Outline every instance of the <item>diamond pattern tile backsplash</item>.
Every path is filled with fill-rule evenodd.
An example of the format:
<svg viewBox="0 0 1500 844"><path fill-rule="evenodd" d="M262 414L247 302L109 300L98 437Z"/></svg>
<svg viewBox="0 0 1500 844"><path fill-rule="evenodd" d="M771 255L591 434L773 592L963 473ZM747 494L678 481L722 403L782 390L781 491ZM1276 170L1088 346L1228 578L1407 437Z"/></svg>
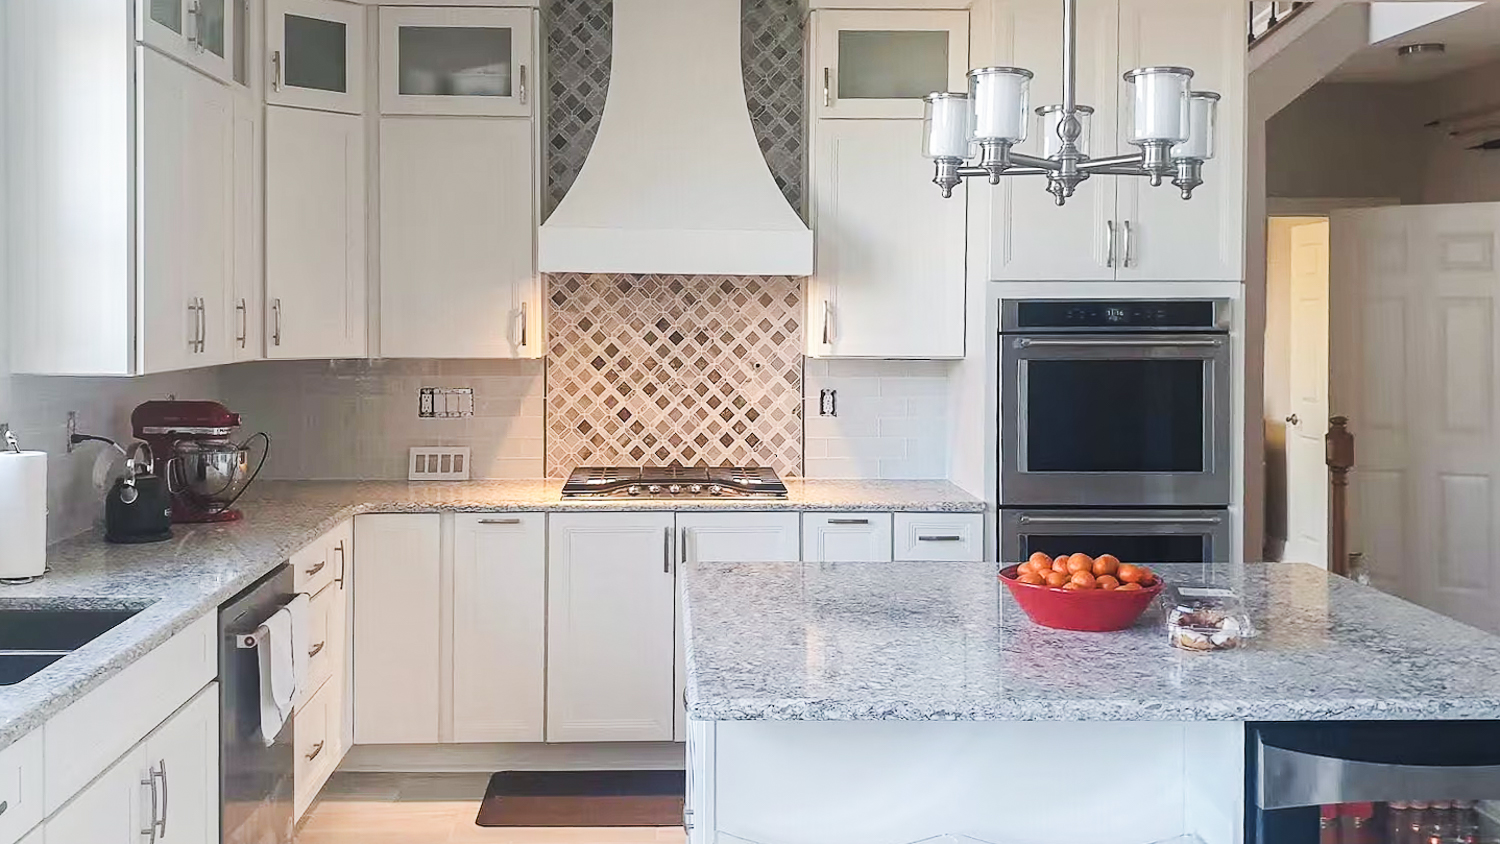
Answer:
<svg viewBox="0 0 1500 844"><path fill-rule="evenodd" d="M547 212L556 207L574 182L596 137L607 94L612 52L612 3L608 0L552 0L547 6L545 22L548 66L547 147ZM803 22L798 0L743 0L741 50L746 100L755 134L772 174L792 207L803 212L804 178Z"/></svg>
<svg viewBox="0 0 1500 844"><path fill-rule="evenodd" d="M616 275L560 274L547 277L549 314L546 401L548 434L547 473L556 478L581 465L764 465L788 477L802 476L802 280L783 277Z"/></svg>

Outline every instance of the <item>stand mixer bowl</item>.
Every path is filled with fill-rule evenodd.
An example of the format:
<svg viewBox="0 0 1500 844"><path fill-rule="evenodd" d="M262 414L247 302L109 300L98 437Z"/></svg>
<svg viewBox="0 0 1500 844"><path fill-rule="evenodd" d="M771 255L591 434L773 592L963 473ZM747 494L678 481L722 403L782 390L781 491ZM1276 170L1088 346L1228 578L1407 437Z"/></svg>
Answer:
<svg viewBox="0 0 1500 844"><path fill-rule="evenodd" d="M196 441L184 440L177 443L173 457L174 467L169 473L173 481L173 492L188 495L197 500L206 508L230 505L249 483L252 478L250 451L247 446L226 441Z"/></svg>

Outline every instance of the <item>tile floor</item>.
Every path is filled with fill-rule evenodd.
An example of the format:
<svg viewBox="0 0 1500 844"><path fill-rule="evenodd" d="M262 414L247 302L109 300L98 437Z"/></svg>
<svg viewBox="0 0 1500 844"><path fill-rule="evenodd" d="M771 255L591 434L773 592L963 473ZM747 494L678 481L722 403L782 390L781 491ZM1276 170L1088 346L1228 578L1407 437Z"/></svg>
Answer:
<svg viewBox="0 0 1500 844"><path fill-rule="evenodd" d="M483 828L473 824L490 775L486 774L393 774L339 773L329 781L317 803L308 812L297 839L297 844L684 844L685 836L681 827L605 829L570 828L560 829Z"/></svg>

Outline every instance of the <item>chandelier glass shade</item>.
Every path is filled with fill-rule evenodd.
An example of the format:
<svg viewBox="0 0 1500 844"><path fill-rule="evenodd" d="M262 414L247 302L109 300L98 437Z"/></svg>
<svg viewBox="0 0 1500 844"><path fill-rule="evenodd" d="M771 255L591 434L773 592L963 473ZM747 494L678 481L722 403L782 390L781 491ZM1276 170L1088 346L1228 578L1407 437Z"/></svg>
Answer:
<svg viewBox="0 0 1500 844"><path fill-rule="evenodd" d="M1077 0L1064 0L1063 102L1035 109L1043 150L1041 158L1014 152L1014 147L1027 141L1032 114L1028 99L1033 72L1016 67L986 67L969 71L967 93L934 93L925 98L924 155L935 162L934 180L946 198L966 178L982 177L996 185L1003 176L1045 175L1048 190L1062 206L1080 184L1094 174L1144 176L1156 187L1169 178L1187 200L1202 183L1202 165L1213 158L1218 93L1192 90L1193 70L1184 67L1158 66L1133 69L1122 76L1130 86L1128 142L1139 149L1138 153L1100 158L1090 157L1092 108L1076 103Z"/></svg>

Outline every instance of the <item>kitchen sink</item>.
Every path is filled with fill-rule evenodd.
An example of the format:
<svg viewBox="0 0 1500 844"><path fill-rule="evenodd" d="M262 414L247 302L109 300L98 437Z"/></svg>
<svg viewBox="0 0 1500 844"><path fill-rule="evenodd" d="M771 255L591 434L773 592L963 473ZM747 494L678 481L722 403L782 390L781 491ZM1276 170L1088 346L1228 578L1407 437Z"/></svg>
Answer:
<svg viewBox="0 0 1500 844"><path fill-rule="evenodd" d="M21 682L132 617L143 609L43 608L6 609L0 606L0 687Z"/></svg>

